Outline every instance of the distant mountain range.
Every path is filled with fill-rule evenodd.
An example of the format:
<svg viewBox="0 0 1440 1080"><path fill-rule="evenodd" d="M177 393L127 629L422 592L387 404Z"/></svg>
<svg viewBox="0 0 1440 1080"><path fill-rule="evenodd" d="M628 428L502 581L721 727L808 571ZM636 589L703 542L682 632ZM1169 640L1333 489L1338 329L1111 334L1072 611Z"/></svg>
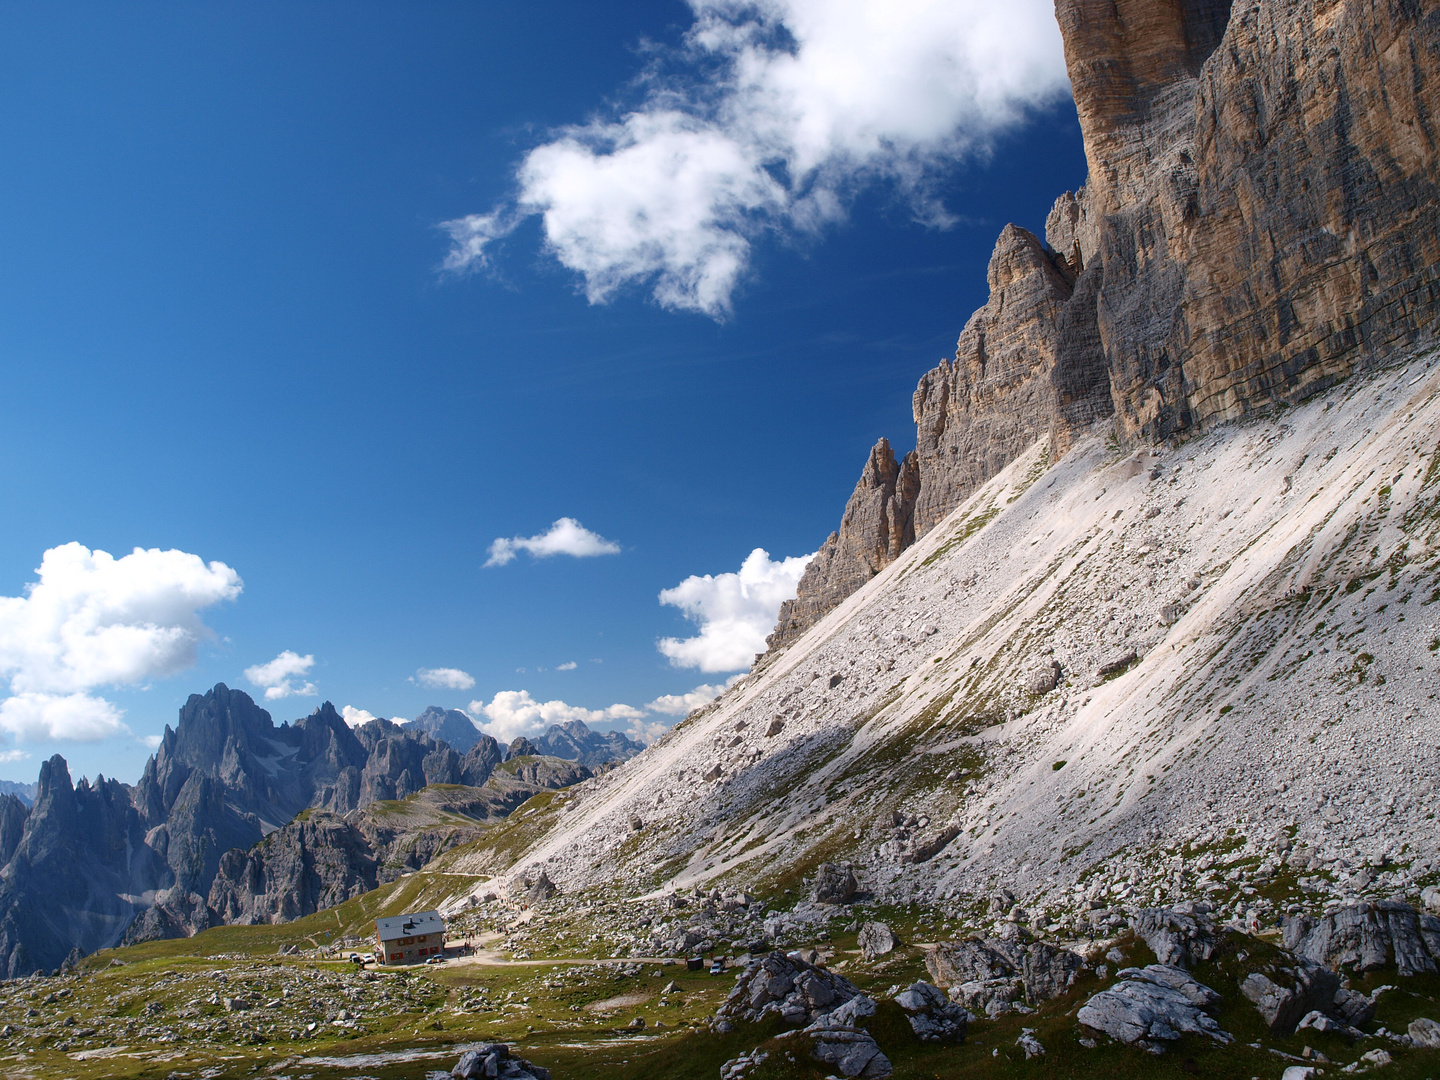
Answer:
<svg viewBox="0 0 1440 1080"><path fill-rule="evenodd" d="M598 732L591 729L582 721L575 720L564 724L552 724L544 734L525 741L540 754L577 762L591 768L610 762L625 761L639 753L645 746L620 732ZM484 736L464 712L431 706L406 726L418 729L464 753Z"/></svg>
<svg viewBox="0 0 1440 1080"><path fill-rule="evenodd" d="M36 785L9 785L0 795L0 978L57 968L67 958L119 943L183 936L226 922L289 918L385 880L397 836L365 816L362 808L381 800L403 800L437 783L475 791L446 797L451 815L493 821L543 788L567 786L589 776L591 765L631 757L643 747L622 735L590 732L582 722L555 727L523 750L543 756L534 766L491 779L500 763L518 755L477 730L464 714L432 707L410 724L377 719L352 730L328 701L306 718L279 725L246 694L218 683L208 694L191 696L134 787L103 776L73 784L65 759L57 754L42 765ZM286 827L305 809L328 812L331 828L312 827L271 848L288 853L279 862L251 849ZM474 834L455 828L400 847L429 856ZM445 814L415 812L405 817L415 831L431 830ZM339 846L319 860L291 857L333 841ZM317 880L313 868L320 863L338 868L328 879Z"/></svg>
<svg viewBox="0 0 1440 1080"><path fill-rule="evenodd" d="M0 780L0 796L7 795L13 795L27 806L32 806L39 786L35 783L23 783L12 781Z"/></svg>

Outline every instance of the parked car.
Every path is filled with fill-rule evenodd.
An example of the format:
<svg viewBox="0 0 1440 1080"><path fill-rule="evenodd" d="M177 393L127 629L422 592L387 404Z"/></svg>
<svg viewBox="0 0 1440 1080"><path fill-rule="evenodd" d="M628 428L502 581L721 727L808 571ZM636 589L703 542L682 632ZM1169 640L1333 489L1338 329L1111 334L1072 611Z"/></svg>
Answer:
<svg viewBox="0 0 1440 1080"><path fill-rule="evenodd" d="M425 963L428 965L444 964L445 960L444 956L435 955L426 959Z"/></svg>
<svg viewBox="0 0 1440 1080"><path fill-rule="evenodd" d="M363 964L364 962L359 954L355 952L351 952L348 957L349 961L356 964Z"/></svg>

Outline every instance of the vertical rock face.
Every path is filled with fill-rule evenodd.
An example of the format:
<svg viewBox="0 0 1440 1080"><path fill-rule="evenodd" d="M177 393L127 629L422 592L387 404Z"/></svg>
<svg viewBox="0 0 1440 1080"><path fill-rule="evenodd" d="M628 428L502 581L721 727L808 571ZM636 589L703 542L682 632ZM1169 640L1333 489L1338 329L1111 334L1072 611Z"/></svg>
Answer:
<svg viewBox="0 0 1440 1080"><path fill-rule="evenodd" d="M1075 267L1028 231L1011 224L1004 229L991 257L988 274L990 301L971 317L959 339L955 358L923 375L913 397L920 482L914 517L914 537L920 537L1042 435L1052 435L1061 451L1069 448L1072 419L1060 412L1059 378L1076 419L1109 410L1108 382L1094 380L1093 338L1072 331L1075 340L1065 340L1065 317L1075 293ZM1067 375L1060 365L1063 351L1066 365L1085 369L1079 377ZM1073 321L1084 325L1083 305Z"/></svg>
<svg viewBox="0 0 1440 1080"><path fill-rule="evenodd" d="M87 952L114 941L132 918L134 909L124 896L154 872L150 850L145 846L143 827L125 785L99 777L93 786L85 781L73 786L64 758L57 755L41 765L37 796L11 857L0 873L0 977L17 977L39 969L56 969L76 943Z"/></svg>
<svg viewBox="0 0 1440 1080"><path fill-rule="evenodd" d="M1193 114L1197 178L1195 225L1183 233L1186 282L1181 340L1191 410L1197 422L1234 417L1273 399L1296 400L1383 358L1388 350L1415 342L1440 315L1440 167L1437 163L1437 117L1440 113L1440 11L1432 2L1317 0L1239 4L1224 42L1202 72Z"/></svg>
<svg viewBox="0 0 1440 1080"><path fill-rule="evenodd" d="M918 459L913 452L898 463L887 439L881 438L873 448L846 507L838 533L832 533L808 565L797 587L797 597L782 604L776 629L766 641L771 650L784 647L897 558L914 540L914 507L919 488Z"/></svg>
<svg viewBox="0 0 1440 1080"><path fill-rule="evenodd" d="M1123 441L1156 440L1281 401L1296 401L1433 333L1440 307L1440 8L1410 0L1240 0L1139 0L1055 0L1089 168L1086 188L1060 197L1046 222L1046 243L1012 224L1002 233L989 267L990 300L966 325L954 358L923 376L913 398L917 443L910 539L922 536L1035 440L1048 433L1053 455L1064 454L1076 433L1112 414ZM770 640L771 650L789 643L876 573L875 510L860 511L863 477L839 531L821 548Z"/></svg>

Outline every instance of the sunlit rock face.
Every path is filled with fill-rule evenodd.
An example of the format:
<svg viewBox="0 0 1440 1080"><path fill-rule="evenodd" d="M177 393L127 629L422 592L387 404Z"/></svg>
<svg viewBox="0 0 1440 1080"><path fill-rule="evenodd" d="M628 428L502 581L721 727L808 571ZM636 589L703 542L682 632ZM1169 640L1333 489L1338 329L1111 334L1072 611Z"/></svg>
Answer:
<svg viewBox="0 0 1440 1080"><path fill-rule="evenodd" d="M989 266L990 300L966 323L954 356L923 375L913 398L917 450L898 467L878 468L874 450L836 534L823 546L770 640L771 652L792 642L895 558L894 543L912 544L1043 435L1058 458L1094 423L1113 418L1121 444L1153 443L1278 402L1296 402L1425 339L1440 312L1440 178L1434 117L1440 110L1440 13L1417 4L1270 0L1233 5L1221 0L1056 0L1089 169L1087 186L1057 199L1042 240L1011 224L1002 232Z"/></svg>

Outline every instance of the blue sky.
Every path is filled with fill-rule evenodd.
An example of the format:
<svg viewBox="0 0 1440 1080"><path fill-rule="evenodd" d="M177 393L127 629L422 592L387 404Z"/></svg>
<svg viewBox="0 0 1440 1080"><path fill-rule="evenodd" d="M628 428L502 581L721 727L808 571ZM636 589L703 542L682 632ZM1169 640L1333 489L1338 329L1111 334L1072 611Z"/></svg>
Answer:
<svg viewBox="0 0 1440 1080"><path fill-rule="evenodd" d="M302 661L257 672L296 692L264 702L278 721L305 715L323 699L381 716L413 716L430 703L461 707L506 735L563 713L526 710L531 700L606 713L607 727L675 721L648 703L726 681L735 671L676 666L656 643L694 637L701 626L658 596L694 575L734 574L757 546L777 560L811 553L835 526L870 445L884 434L902 451L914 444L909 394L985 298L985 267L998 230L1012 220L1039 232L1055 195L1084 181L1084 157L1045 2L1018 2L993 26L961 3L832 4L896 21L875 71L913 72L916 29L936 11L954 11L959 88L843 76L841 105L798 83L830 80L851 46L811 0L772 0L759 22L719 3L531 3L7 5L0 14L0 366L0 510L0 778L29 780L49 753L64 753L76 773L136 779L155 737L189 695L222 681L265 698L252 673L289 651ZM738 156L740 172L697 158L701 220L620 250L584 231L610 211L599 168L651 138L685 137ZM618 550L581 557L515 548L504 565L487 565L495 539L539 537L565 517ZM650 229L688 191L643 173L621 183ZM72 542L122 558L136 547L193 554L99 566L70 547L54 557L48 587L27 595L45 553ZM831 125L819 145L787 128L794 103ZM1035 40L1026 68L981 33ZM759 55L772 66L740 89L727 64ZM684 592L702 617L712 585ZM450 245L470 227L468 264Z"/></svg>

